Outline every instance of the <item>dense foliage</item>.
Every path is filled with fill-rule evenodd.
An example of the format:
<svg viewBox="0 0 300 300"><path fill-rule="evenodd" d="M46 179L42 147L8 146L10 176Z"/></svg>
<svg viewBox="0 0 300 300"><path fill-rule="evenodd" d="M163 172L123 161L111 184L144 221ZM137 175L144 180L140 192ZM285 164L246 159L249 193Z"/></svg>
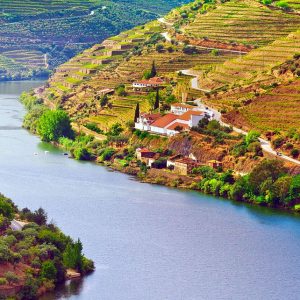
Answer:
<svg viewBox="0 0 300 300"><path fill-rule="evenodd" d="M300 201L300 175L293 176L288 174L287 170L281 161L277 160L271 160L265 159L254 168L250 174L236 178L233 175L232 171L228 171L223 173L218 173L213 169L209 167L200 167L199 169L195 169L194 172L199 174L204 178L199 182L198 186L203 192L232 199L238 201L249 202L253 202L261 205L265 205L273 207L296 208Z"/></svg>
<svg viewBox="0 0 300 300"><path fill-rule="evenodd" d="M107 38L127 29L154 19L185 1L174 0L168 1L164 0L150 1L137 0L131 1L90 0L82 1L78 0L42 1L28 0L21 5L18 0L1 0L0 27L1 42L0 49L0 80L12 80L27 79L31 77L46 76L50 73L45 67L49 66L50 70L74 56L85 49ZM45 63L45 53L47 58Z"/></svg>
<svg viewBox="0 0 300 300"><path fill-rule="evenodd" d="M47 215L43 209L39 209L33 212L26 208L19 210L10 199L0 194L0 220L1 226L0 230L0 285L13 287L16 284L22 287L18 295L18 299L36 299L39 287L46 290L53 289L57 283L63 282L66 278L66 272L67 268L71 268L83 274L88 273L94 270L94 266L92 261L84 257L82 250L82 245L80 241L75 242L68 236L64 234L53 224L47 222ZM27 224L22 228L18 229L9 227L13 218L18 218ZM12 266L11 270L4 273L1 270L3 264Z"/></svg>

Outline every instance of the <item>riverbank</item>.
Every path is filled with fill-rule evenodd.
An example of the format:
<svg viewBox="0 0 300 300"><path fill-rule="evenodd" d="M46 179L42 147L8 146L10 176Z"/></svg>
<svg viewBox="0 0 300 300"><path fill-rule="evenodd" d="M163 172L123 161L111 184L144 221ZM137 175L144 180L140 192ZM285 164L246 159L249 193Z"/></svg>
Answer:
<svg viewBox="0 0 300 300"><path fill-rule="evenodd" d="M74 241L51 222L48 222L46 213L41 207L33 212L26 208L19 210L15 204L8 198L1 194L0 195L0 295L6 299L12 297L15 299L33 299L55 289L55 287L69 279L76 277L80 277L95 271L94 263L82 254L82 244L80 240Z"/></svg>
<svg viewBox="0 0 300 300"><path fill-rule="evenodd" d="M55 143L70 152L71 156L78 160L94 161L131 175L135 175L140 181L175 187L192 189L219 197L227 198L232 200L296 212L300 211L300 171L294 168L290 168L279 160L265 158L258 141L258 137L255 132L251 132L245 136L237 135L226 127L222 127L217 121L206 122L193 129L190 133L182 133L171 138L140 132L129 126L127 129L118 124L113 125L107 133L105 140L100 140L82 133L80 127L84 126L97 132L98 128L89 124L78 126L80 132L75 135L71 128L71 121L66 113L60 110L50 110L42 104L41 100L30 94L23 94L21 100L29 111L24 120L24 126L32 132L41 136L43 141ZM145 150L153 158L150 165L149 155L144 157L138 153L138 149L147 147L152 150ZM182 157L180 168L176 171L176 161L173 157ZM201 163L196 157L200 157L209 164ZM241 171L245 171L248 167L247 175L243 175ZM238 166L242 165L243 169L237 170ZM222 162L218 161L222 156ZM198 148L202 149L200 154Z"/></svg>

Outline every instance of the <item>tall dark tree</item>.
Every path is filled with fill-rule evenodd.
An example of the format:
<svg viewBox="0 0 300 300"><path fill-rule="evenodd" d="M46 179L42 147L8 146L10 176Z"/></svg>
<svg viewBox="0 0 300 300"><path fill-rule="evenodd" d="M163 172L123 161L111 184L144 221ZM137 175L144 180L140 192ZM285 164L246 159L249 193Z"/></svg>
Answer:
<svg viewBox="0 0 300 300"><path fill-rule="evenodd" d="M151 78L156 76L157 74L156 66L155 65L155 61L153 61L151 71Z"/></svg>
<svg viewBox="0 0 300 300"><path fill-rule="evenodd" d="M160 98L159 93L159 89L157 89L155 101L154 106L154 110L159 109L160 103L159 102Z"/></svg>
<svg viewBox="0 0 300 300"><path fill-rule="evenodd" d="M139 117L140 117L140 110L139 103L137 103L135 111L134 122L137 122Z"/></svg>

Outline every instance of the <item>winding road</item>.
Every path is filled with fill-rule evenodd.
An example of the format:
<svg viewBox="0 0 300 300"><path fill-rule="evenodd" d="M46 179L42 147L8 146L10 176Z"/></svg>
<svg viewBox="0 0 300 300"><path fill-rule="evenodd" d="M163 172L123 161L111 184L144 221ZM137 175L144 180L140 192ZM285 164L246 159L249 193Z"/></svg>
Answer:
<svg viewBox="0 0 300 300"><path fill-rule="evenodd" d="M259 137L259 141L263 150L264 151L279 158L290 162L300 166L300 161L299 161L288 156L283 154L278 155L278 152L273 149L270 142L269 141ZM222 117L221 113L217 110L213 108L203 104L200 98L199 98L195 100L195 102L199 107L203 108L207 108L211 111L212 111L216 120L219 121L222 126L232 127L235 132L245 135L249 133L245 131L236 127L234 127L222 121ZM198 75L195 74L195 71L191 70L181 70L182 74L193 77L191 80L191 88L194 89L205 92L206 90L202 89L199 84Z"/></svg>
<svg viewBox="0 0 300 300"><path fill-rule="evenodd" d="M300 166L300 161L297 160L283 154L279 155L278 156L278 152L273 149L269 141L259 137L259 141L263 150L264 151L272 155ZM213 108L203 104L200 98L199 98L194 101L199 107L204 108L208 108L213 114L215 119L220 122L221 125L225 126L232 127L235 132L246 135L248 132L233 126L222 121L222 117L221 113L217 110ZM179 70L178 73L180 72L184 75L192 77L190 84L192 89L200 91L206 93L211 91L201 88L197 71L191 69ZM163 24L168 28L172 28L174 24L169 22L164 18L159 18L158 21ZM222 51L233 52L235 53L246 54L246 52L231 50L213 48L209 48L197 46L195 47L199 48L214 49ZM172 38L169 32L163 32L162 35L166 40L170 42Z"/></svg>

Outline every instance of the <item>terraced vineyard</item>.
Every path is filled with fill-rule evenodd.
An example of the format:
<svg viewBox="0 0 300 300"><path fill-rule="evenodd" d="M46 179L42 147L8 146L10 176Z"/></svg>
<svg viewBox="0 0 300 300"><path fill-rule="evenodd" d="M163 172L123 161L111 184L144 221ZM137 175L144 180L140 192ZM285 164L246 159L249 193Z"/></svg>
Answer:
<svg viewBox="0 0 300 300"><path fill-rule="evenodd" d="M44 92L43 97L58 105L62 105L73 117L82 116L85 121L95 122L101 129L108 130L116 121L123 124L133 120L136 104L139 103L141 111L148 111L150 107L146 92L141 93L132 90L132 82L142 79L145 71L149 71L154 61L158 76L165 78L167 88L180 102L181 97L187 95L189 100L199 98L208 104L227 113L223 117L228 118L228 122L247 129L256 128L262 130L275 129L277 119L280 128L286 129L299 124L299 82L295 81L300 72L299 62L289 63L300 50L300 16L294 11L288 11L263 5L255 0L228 1L218 1L205 12L201 11L205 4L198 0L170 14L169 23L154 21L112 37L80 54L58 68L50 81L50 87ZM109 96L109 105L99 106L99 93L105 89L116 89L120 84L125 85L127 95L121 96L117 95ZM190 88L190 77L182 76L179 71L193 68L200 77L199 84L204 91ZM294 73L282 75L277 72L284 64L293 65ZM202 38L205 32L205 41L216 43L193 43ZM185 20L181 24L174 15L180 18L185 14ZM282 116L278 119L275 113L280 110ZM290 120L284 124L284 115ZM242 47L242 42L252 46ZM188 14L193 7L192 17ZM291 83L291 91L287 91ZM263 112L269 109L268 114ZM182 37L188 37L185 41ZM278 90L274 89L278 85Z"/></svg>
<svg viewBox="0 0 300 300"><path fill-rule="evenodd" d="M297 31L288 35L287 37L277 40L269 45L252 51L248 54L240 58L226 61L223 65L218 66L213 70L200 79L200 83L203 88L210 89L214 89L226 86L231 86L237 84L244 84L252 82L255 80L263 80L274 67L279 65L292 58L294 54L300 52L300 31Z"/></svg>
<svg viewBox="0 0 300 300"><path fill-rule="evenodd" d="M300 19L298 15L288 14L279 10L272 10L256 1L238 0L233 0L217 5L215 9L210 10L207 14L197 16L196 20L181 29L184 33L200 39L204 38L226 42L231 42L261 46L265 45L277 39L285 36L299 28L300 24Z"/></svg>
<svg viewBox="0 0 300 300"><path fill-rule="evenodd" d="M0 0L0 54L8 58L13 58L17 55L15 63L22 65L24 71L20 73L18 68L13 69L2 62L2 79L29 78L34 74L41 73L40 69L51 69L64 62L83 50L108 37L147 21L157 18L158 14L166 12L178 4L179 0L165 1L167 0L149 1L137 0L128 2L103 0L47 0L43 1L31 0ZM48 62L43 61L46 53Z"/></svg>
<svg viewBox="0 0 300 300"><path fill-rule="evenodd" d="M270 129L278 129L287 131L292 128L299 128L300 114L300 80L298 79L293 82L281 85L256 98L251 105L244 107L241 111L241 113L251 128L255 128L264 132Z"/></svg>

